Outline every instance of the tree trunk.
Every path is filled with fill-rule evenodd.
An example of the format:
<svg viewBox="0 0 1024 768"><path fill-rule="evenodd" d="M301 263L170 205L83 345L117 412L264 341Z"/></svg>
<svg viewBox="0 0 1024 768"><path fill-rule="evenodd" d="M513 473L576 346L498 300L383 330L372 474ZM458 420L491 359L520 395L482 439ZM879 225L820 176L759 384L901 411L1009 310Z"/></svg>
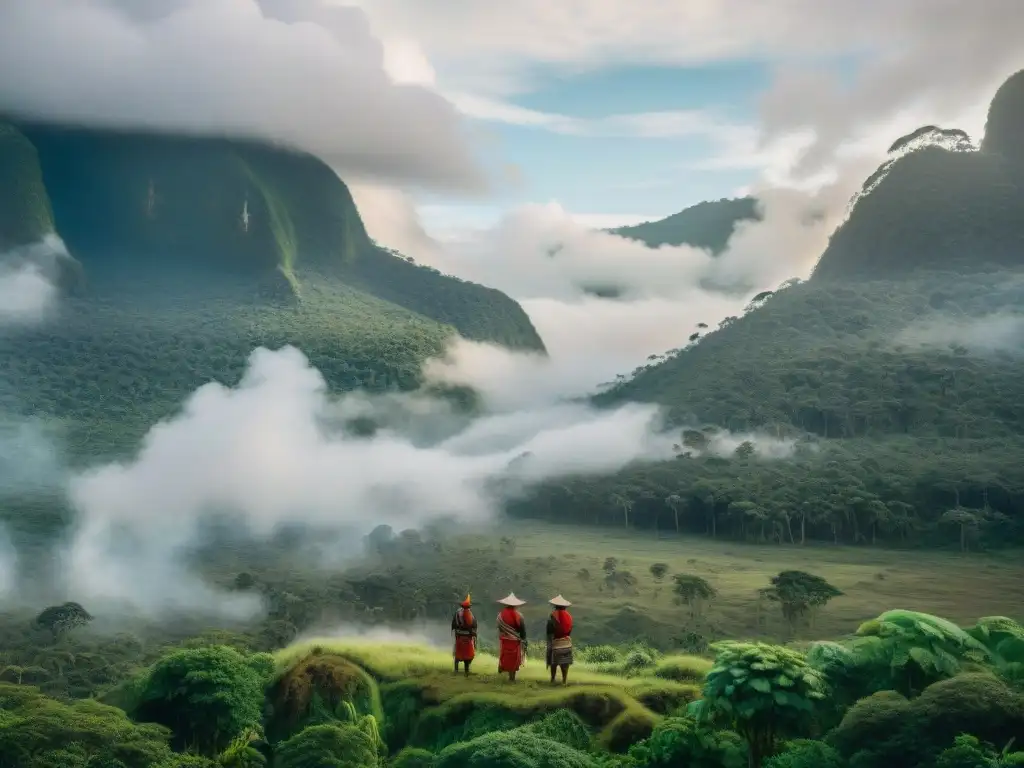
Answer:
<svg viewBox="0 0 1024 768"><path fill-rule="evenodd" d="M680 531L679 518L679 514L678 509L674 508L673 507L674 517L675 529L678 535Z"/></svg>
<svg viewBox="0 0 1024 768"><path fill-rule="evenodd" d="M795 541L792 529L791 523L791 519L788 515L785 519L786 527L789 537L790 543L795 545ZM781 543L781 536L780 538L780 545Z"/></svg>
<svg viewBox="0 0 1024 768"><path fill-rule="evenodd" d="M803 545L805 544L806 536L805 532L806 524L806 515L801 515L801 522L800 526L801 540L800 544Z"/></svg>
<svg viewBox="0 0 1024 768"><path fill-rule="evenodd" d="M712 510L711 517L711 534L712 538L716 538L716 517L715 512L716 511Z"/></svg>

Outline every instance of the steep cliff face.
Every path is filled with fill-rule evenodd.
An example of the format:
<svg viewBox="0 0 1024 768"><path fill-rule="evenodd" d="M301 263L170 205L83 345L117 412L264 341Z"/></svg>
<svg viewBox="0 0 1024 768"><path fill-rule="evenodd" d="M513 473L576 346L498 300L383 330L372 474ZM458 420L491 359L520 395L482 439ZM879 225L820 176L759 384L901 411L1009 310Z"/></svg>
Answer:
<svg viewBox="0 0 1024 768"><path fill-rule="evenodd" d="M27 264L32 265L63 290L70 293L84 289L84 274L80 264L68 254L56 234L52 209L41 171L37 151L25 135L11 124L0 122L0 270L17 269Z"/></svg>
<svg viewBox="0 0 1024 768"><path fill-rule="evenodd" d="M39 241L46 235L54 232L53 216L50 203L39 166L36 149L28 139L12 125L0 122L0 252Z"/></svg>
<svg viewBox="0 0 1024 768"><path fill-rule="evenodd" d="M455 279L409 263L377 247L368 236L348 188L331 168L313 156L254 142L87 129L22 122L0 134L0 163L13 168L0 178L3 199L16 202L5 207L0 234L15 244L34 241L40 232L57 231L96 287L128 275L145 278L143 283L185 291L209 280L255 288L257 293L294 302L302 298L304 281L336 281L455 329L469 338L542 351L543 344L522 307L501 292Z"/></svg>

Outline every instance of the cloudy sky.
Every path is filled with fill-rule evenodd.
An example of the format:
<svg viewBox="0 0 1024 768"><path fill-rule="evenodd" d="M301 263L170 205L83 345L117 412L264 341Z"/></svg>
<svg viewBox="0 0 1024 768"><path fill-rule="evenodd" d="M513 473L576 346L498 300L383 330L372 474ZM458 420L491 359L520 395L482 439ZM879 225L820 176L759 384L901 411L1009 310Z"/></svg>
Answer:
<svg viewBox="0 0 1024 768"><path fill-rule="evenodd" d="M589 224L613 224L664 216L700 200L728 196L756 184L811 183L827 178L837 159L882 150L897 136L926 122L957 124L977 135L983 126L984 105L1002 78L1024 65L1024 19L1018 0L773 0L423 0L37 0L0 3L0 71L20 73L0 81L0 104L18 111L98 122L255 133L297 144L326 158L357 186L372 223L395 222L397 195L416 204L419 219L433 234L493 222L509 207L554 201Z"/></svg>
<svg viewBox="0 0 1024 768"><path fill-rule="evenodd" d="M0 3L0 73L0 108L19 114L98 125L250 136L282 142L314 153L330 164L349 185L371 237L446 272L499 288L523 304L559 366L575 393L685 341L696 321L712 324L743 309L745 298L705 291L708 280L747 285L756 293L809 273L862 182L878 166L892 140L927 123L962 128L980 139L988 100L1007 76L1024 67L1024 19L1019 0L772 0L367 0L34 0ZM591 229L658 218L700 201L746 192L754 191L766 209L763 223L736 234L720 258L687 248L650 250ZM625 301L597 301L581 288L596 281L625 289Z"/></svg>
<svg viewBox="0 0 1024 768"><path fill-rule="evenodd" d="M767 179L772 184L807 183L826 177L836 156L880 151L901 133L928 122L956 123L977 136L984 125L984 107L1000 81L1022 65L1024 17L1016 0L912 0L845 2L841 0L782 0L763 4L748 0L507 0L501 3L474 0L350 0L364 10L385 49L385 64L391 76L435 88L460 111L498 182L495 197L473 203L420 195L420 213L427 228L438 229L494 220L510 204L556 201L585 221L605 225L662 217L699 201L733 195ZM812 135L818 144L801 158Z"/></svg>

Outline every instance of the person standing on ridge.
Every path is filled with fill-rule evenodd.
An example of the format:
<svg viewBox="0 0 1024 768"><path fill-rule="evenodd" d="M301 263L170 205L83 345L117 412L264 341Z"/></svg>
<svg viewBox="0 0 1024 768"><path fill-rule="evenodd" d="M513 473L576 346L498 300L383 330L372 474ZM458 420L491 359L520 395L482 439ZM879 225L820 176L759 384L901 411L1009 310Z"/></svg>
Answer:
<svg viewBox="0 0 1024 768"><path fill-rule="evenodd" d="M453 653L454 663L454 672L458 673L459 663L463 662L465 674L468 678L470 671L470 665L475 657L478 623L471 610L471 598L468 593L452 620L451 627L454 637Z"/></svg>
<svg viewBox="0 0 1024 768"><path fill-rule="evenodd" d="M510 593L507 597L497 602L506 607L498 614L497 623L500 647L498 673L508 672L510 682L515 682L516 674L523 663L527 646L525 622L517 608L526 603Z"/></svg>
<svg viewBox="0 0 1024 768"><path fill-rule="evenodd" d="M571 638L573 619L567 608L572 604L559 595L548 601L554 608L548 619L546 630L547 642L547 650L546 659L551 675L551 683L555 684L556 668L560 668L563 686L567 683L568 668L573 664L573 654Z"/></svg>

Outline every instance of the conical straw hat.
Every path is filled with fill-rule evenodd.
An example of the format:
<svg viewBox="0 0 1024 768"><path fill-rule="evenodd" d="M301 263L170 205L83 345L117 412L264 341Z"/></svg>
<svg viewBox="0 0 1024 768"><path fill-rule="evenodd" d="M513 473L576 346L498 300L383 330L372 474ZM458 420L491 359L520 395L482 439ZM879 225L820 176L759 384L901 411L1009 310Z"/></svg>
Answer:
<svg viewBox="0 0 1024 768"><path fill-rule="evenodd" d="M521 600L516 597L514 593L510 593L508 596L498 601L499 604L501 604L512 607L517 607L525 604L525 601Z"/></svg>
<svg viewBox="0 0 1024 768"><path fill-rule="evenodd" d="M548 601L552 605L559 607L568 607L573 604L564 598L560 594Z"/></svg>

